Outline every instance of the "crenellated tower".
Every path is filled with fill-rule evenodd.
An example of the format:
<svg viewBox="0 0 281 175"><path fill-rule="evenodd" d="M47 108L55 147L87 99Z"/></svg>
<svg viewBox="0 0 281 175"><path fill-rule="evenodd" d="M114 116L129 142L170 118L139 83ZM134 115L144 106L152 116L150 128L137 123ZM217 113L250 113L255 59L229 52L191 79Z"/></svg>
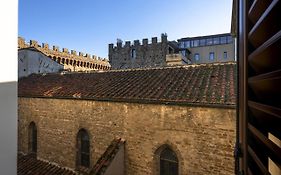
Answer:
<svg viewBox="0 0 281 175"><path fill-rule="evenodd" d="M152 37L150 43L147 38L143 39L141 44L139 40L134 40L133 44L132 45L130 41L125 41L125 42L124 46L119 39L115 47L114 44L109 44L109 61L113 69L139 68L144 67L152 67L165 66L166 62L166 57L168 45L167 35L162 33L161 37L161 41L156 37Z"/></svg>

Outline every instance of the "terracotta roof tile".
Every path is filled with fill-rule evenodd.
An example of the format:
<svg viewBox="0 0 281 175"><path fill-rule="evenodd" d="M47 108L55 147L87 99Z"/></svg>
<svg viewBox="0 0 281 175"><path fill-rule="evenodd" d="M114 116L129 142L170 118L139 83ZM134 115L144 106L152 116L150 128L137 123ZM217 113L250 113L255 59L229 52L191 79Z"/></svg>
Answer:
<svg viewBox="0 0 281 175"><path fill-rule="evenodd" d="M115 138L117 139L114 139L103 154L99 159L90 172L90 175L95 175L104 174L104 173L106 169L110 164L112 160L113 160L115 156L118 152L122 144L123 145L125 142L125 140L120 138Z"/></svg>
<svg viewBox="0 0 281 175"><path fill-rule="evenodd" d="M17 175L79 175L76 172L69 169L63 168L45 161L36 159L36 158L34 155L30 154L28 155L18 154L17 167Z"/></svg>
<svg viewBox="0 0 281 175"><path fill-rule="evenodd" d="M234 106L236 98L236 63L230 62L228 63L221 63L183 66L145 69L136 69L113 71L86 73L52 74L48 74L44 75L34 74L19 80L19 86L18 93L20 97L41 97L64 98L81 99L104 100L133 102L148 103L161 103L201 105L213 105Z"/></svg>

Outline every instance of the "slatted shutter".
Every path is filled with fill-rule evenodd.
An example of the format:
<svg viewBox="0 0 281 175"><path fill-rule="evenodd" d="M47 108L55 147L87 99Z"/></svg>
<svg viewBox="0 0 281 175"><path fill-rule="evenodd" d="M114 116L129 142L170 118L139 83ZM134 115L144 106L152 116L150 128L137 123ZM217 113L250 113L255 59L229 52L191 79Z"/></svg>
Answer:
<svg viewBox="0 0 281 175"><path fill-rule="evenodd" d="M273 174L278 173L281 168L281 90L281 4L280 0L240 0L238 3L238 21L239 67L239 103L238 107L239 111L239 137L242 149L241 170L244 174L254 175L265 174Z"/></svg>

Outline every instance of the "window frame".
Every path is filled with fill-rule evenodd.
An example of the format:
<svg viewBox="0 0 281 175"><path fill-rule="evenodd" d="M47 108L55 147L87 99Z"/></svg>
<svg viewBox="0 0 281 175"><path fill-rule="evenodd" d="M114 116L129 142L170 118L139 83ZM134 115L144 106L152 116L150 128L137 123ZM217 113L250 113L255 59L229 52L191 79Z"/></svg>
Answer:
<svg viewBox="0 0 281 175"><path fill-rule="evenodd" d="M30 153L37 154L38 147L37 138L38 140L37 136L38 132L37 134L37 128L35 122L31 121L33 122L30 122L28 129L28 152Z"/></svg>
<svg viewBox="0 0 281 175"><path fill-rule="evenodd" d="M200 60L200 54L199 53L195 53L194 55L194 59L196 62Z"/></svg>
<svg viewBox="0 0 281 175"><path fill-rule="evenodd" d="M168 172L174 171L176 171L172 173L178 175L179 173L179 161L178 157L174 151L170 148L169 147L165 147L160 153L159 158L159 174L162 175L166 175L168 169ZM167 155L163 155L164 153L167 154L167 150L171 155L168 155L169 157L173 157L176 159L174 160L170 159L163 156L167 156ZM169 172L168 174L170 174Z"/></svg>
<svg viewBox="0 0 281 175"><path fill-rule="evenodd" d="M215 52L209 52L209 60L214 61L215 59Z"/></svg>
<svg viewBox="0 0 281 175"><path fill-rule="evenodd" d="M131 50L131 57L132 59L136 59L136 49L134 48L132 49Z"/></svg>
<svg viewBox="0 0 281 175"><path fill-rule="evenodd" d="M76 139L77 145L77 154L76 156L77 162L76 162L78 169L79 167L90 168L90 164L91 162L90 158L91 150L90 152L91 147L90 142L90 136L87 130L83 128L78 131ZM85 150L85 143L87 147L86 149L88 150ZM84 141L83 139L84 137Z"/></svg>
<svg viewBox="0 0 281 175"><path fill-rule="evenodd" d="M224 51L223 54L223 59L228 59L228 55L227 51Z"/></svg>

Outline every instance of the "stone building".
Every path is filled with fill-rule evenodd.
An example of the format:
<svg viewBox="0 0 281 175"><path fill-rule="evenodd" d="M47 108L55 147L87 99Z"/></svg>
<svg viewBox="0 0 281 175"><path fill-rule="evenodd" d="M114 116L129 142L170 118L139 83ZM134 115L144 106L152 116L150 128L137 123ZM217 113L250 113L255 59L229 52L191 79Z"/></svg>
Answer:
<svg viewBox="0 0 281 175"><path fill-rule="evenodd" d="M235 139L235 122L236 112L235 108L236 92L236 65L233 61L228 63L208 64L139 69L113 70L103 72L54 74L41 75L35 74L20 79L18 94L19 115L18 122L18 152L27 159L31 153L35 154L39 166L35 167L29 164L20 163L20 167L39 172L48 171L42 162L50 162L61 169L65 167L73 173L83 172L87 174L96 174L102 170L105 174L150 175L162 175L168 172L181 175L217 174L234 175L234 166L233 150Z"/></svg>
<svg viewBox="0 0 281 175"><path fill-rule="evenodd" d="M126 41L124 46L122 45L122 41L120 40L117 41L117 46L114 46L114 44L109 44L109 60L111 65L113 69L141 68L148 67L160 67L166 66L168 61L168 65L172 65L176 64L180 65L188 63L186 56L179 53L179 49L176 42L170 41L167 40L167 35L162 33L161 38L161 42L158 42L158 37L153 37L150 44L148 39L143 39L141 45L139 40L135 40L132 46L130 41Z"/></svg>
<svg viewBox="0 0 281 175"><path fill-rule="evenodd" d="M45 43L42 43L42 46L38 44L38 42L34 40L30 40L29 44L25 42L24 38L20 37L18 37L18 49L21 50L21 49L34 48L44 54L46 56L53 60L62 65L64 70L73 71L81 71L102 70L107 70L111 67L108 61L104 58L98 57L94 55L92 56L89 54L85 54L81 52L79 52L78 56L75 50L71 50L71 54L67 48L63 48L61 52L58 46L53 46L52 50L49 48L49 44ZM34 51L34 49L29 50ZM40 58L35 58L38 59Z"/></svg>
<svg viewBox="0 0 281 175"><path fill-rule="evenodd" d="M234 61L236 60L235 49L235 42L230 33L224 33L226 34L221 34L204 36L194 37L190 37L178 39L179 47L179 48L183 49L187 49L191 52L190 53L187 57L191 60L191 64L209 63L218 62L225 62ZM184 54L185 50L182 50L183 54Z"/></svg>

